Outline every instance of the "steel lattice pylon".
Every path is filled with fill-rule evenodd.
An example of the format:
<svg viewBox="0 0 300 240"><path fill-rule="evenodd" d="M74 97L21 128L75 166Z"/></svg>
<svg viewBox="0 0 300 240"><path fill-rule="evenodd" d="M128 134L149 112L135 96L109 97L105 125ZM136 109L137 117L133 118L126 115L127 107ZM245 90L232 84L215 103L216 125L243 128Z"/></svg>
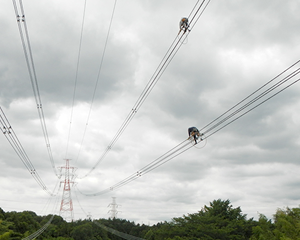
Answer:
<svg viewBox="0 0 300 240"><path fill-rule="evenodd" d="M60 167L60 171L62 172L62 169L65 169L65 179L59 183L61 184L63 183L64 185L61 203L60 210L60 216L64 218L64 220L69 221L67 222L73 221L74 217L73 212L73 206L71 194L71 184L72 186L76 183L72 180L75 178L75 174L76 168L72 167L69 166L69 159L66 159L66 164L64 167Z"/></svg>
<svg viewBox="0 0 300 240"><path fill-rule="evenodd" d="M111 213L111 219L113 219L117 217L118 211L115 209L117 209L119 205L117 204L116 203L116 197L112 197L113 202L108 205L108 207L109 207L113 208L107 212L110 213Z"/></svg>

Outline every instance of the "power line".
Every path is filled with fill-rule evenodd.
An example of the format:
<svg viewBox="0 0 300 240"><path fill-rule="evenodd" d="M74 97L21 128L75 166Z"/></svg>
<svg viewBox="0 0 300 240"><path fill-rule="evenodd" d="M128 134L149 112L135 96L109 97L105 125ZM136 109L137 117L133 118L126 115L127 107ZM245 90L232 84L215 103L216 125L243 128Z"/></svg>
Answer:
<svg viewBox="0 0 300 240"><path fill-rule="evenodd" d="M18 8L15 0L12 0L17 20L18 27L20 35L24 53L27 66L35 99L37 107L39 117L46 145L52 168L57 177L57 174L51 148L47 129L45 119L44 113L43 111L41 98L39 90L36 72L30 43L28 30L25 17L25 13L23 5L22 0L19 0L19 4L21 11L21 17L18 12ZM23 29L24 28L25 35L24 37Z"/></svg>
<svg viewBox="0 0 300 240"><path fill-rule="evenodd" d="M131 240L146 240L142 238L141 238L125 233L118 231L112 228L106 226L102 224L98 221L94 220L93 223L105 230L111 233L124 239Z"/></svg>
<svg viewBox="0 0 300 240"><path fill-rule="evenodd" d="M106 189L99 192L94 193L90 194L83 193L77 188L80 193L86 196L94 196L101 195L107 193L124 186L133 181L155 169L171 160L194 146L196 144L191 144L192 139L188 138L171 149L156 159L139 170L126 178Z"/></svg>
<svg viewBox="0 0 300 240"><path fill-rule="evenodd" d="M280 93L293 85L298 82L299 82L300 79L298 79L296 80L279 91L275 93L263 101L253 107L247 111L237 117L229 122L218 129L216 130L205 138L205 139L209 137L222 129L232 123L246 114L253 110L257 107L261 105L272 98Z"/></svg>
<svg viewBox="0 0 300 240"><path fill-rule="evenodd" d="M66 151L65 158L67 158L69 142L70 138L72 124L73 114L75 99L77 85L78 77L79 64L80 60L81 51L83 34L84 23L85 19L86 5L87 0L85 0L84 4L83 15L82 21L80 38L78 54L77 61L75 78L73 94L72 103L71 113L70 118L69 129L68 134Z"/></svg>
<svg viewBox="0 0 300 240"><path fill-rule="evenodd" d="M88 215L83 208L80 202L79 201L76 190L74 191L76 199L82 211L85 215L86 217Z"/></svg>
<svg viewBox="0 0 300 240"><path fill-rule="evenodd" d="M287 72L289 70L293 67L300 62L300 60L299 60L293 64L289 67L273 78L262 86L256 90L239 102L232 107L228 110L215 119L205 126L199 131L201 131L212 124L232 110L239 105L259 91L266 86L275 80L280 76Z"/></svg>
<svg viewBox="0 0 300 240"><path fill-rule="evenodd" d="M145 239L137 237L134 236L129 234L118 231L112 228L106 226L102 224L98 221L95 220L92 222L106 231L110 232L111 233L124 239L133 240L145 240ZM88 217L91 215L89 214L87 214L85 210L82 207L80 203L77 195L75 190L75 193L76 199L83 213Z"/></svg>
<svg viewBox="0 0 300 240"><path fill-rule="evenodd" d="M6 116L1 107L0 108L0 124L2 125L1 130L4 135L14 150L25 166L31 175L44 191L48 193L49 195L54 196L46 186L40 177L29 158L20 142L13 129Z"/></svg>
<svg viewBox="0 0 300 240"><path fill-rule="evenodd" d="M51 223L55 215L52 215L46 224L35 232L28 236L28 237L21 239L24 240L29 240L34 239L43 233L48 227Z"/></svg>
<svg viewBox="0 0 300 240"><path fill-rule="evenodd" d="M117 141L125 130L128 125L131 121L144 102L164 72L174 57L193 28L201 15L206 8L210 1L208 0L204 6L205 0L203 0L200 5L198 0L192 11L189 16L193 15L192 20L190 26L190 31L184 32L178 37L177 35L161 61L144 89L138 98L136 102L132 108L119 129L107 147L104 152L91 170L85 175L80 179L87 177L98 165L105 157L112 148ZM193 21L196 16L197 18L195 22ZM199 10L203 7L202 11Z"/></svg>
<svg viewBox="0 0 300 240"><path fill-rule="evenodd" d="M49 219L47 223L35 232L25 238L21 239L24 240L29 240L37 238L39 236L48 228L52 221L55 215L54 214L55 211L54 210L56 205L58 205L58 197L56 200L56 204L54 204L53 213L52 215Z"/></svg>
<svg viewBox="0 0 300 240"><path fill-rule="evenodd" d="M83 135L81 142L76 160L77 161L79 157L84 140L91 113L97 88L100 77L100 75L102 68L103 63L106 51L108 40L110 33L111 28L114 15L116 6L117 0L115 0L112 13L108 30L104 46L103 52L100 63L97 77L91 101L89 112L87 118Z"/></svg>
<svg viewBox="0 0 300 240"><path fill-rule="evenodd" d="M293 83L287 84L291 81L294 80L296 76L300 73L300 67L295 67L300 63L300 59L293 64L275 77L262 86L232 107L228 110L212 121L200 130L205 134L206 134L205 138L209 137L230 124L241 117L248 113L254 109L267 101L296 83L300 80L296 79ZM275 81L275 80L279 80L269 87L267 89L263 90L266 86ZM260 100L262 101L253 107L249 109L250 106L255 103ZM271 95L273 91L280 87L282 87L282 89ZM238 108L236 108L248 99L251 99L243 105ZM237 115L237 117L230 121L229 120ZM218 126L219 128L215 130ZM216 123L213 125L211 124Z"/></svg>
<svg viewBox="0 0 300 240"><path fill-rule="evenodd" d="M296 83L300 81L300 78L298 78L270 96L266 98L253 107L242 113L232 120L223 125L220 125L263 97L270 93L279 87L291 80L300 73L300 68L296 69L290 73L287 72L297 65L300 61L300 60L294 64L289 67L266 84L265 84L253 93L256 93L265 86L284 74L285 72L287 75L283 77L283 78L266 90L257 96L237 110L228 116L221 120L213 126L207 130L203 132L205 134L201 140L205 140L222 129L256 108ZM197 144L190 145L190 141L194 141L189 138L177 145L167 152L144 167L135 173L115 184L108 188L96 193L91 194L87 194L83 193L78 189L80 193L86 196L95 196L104 194L119 188L131 182L162 165L196 145ZM246 98L244 100L253 95L252 93ZM210 124L206 125L206 127L212 123L216 121L212 121ZM216 118L220 120L220 117ZM212 130L213 132L209 134ZM236 106L240 104L236 104ZM224 114L220 115L223 116ZM216 127L220 126L219 128ZM213 129L217 128L216 130Z"/></svg>

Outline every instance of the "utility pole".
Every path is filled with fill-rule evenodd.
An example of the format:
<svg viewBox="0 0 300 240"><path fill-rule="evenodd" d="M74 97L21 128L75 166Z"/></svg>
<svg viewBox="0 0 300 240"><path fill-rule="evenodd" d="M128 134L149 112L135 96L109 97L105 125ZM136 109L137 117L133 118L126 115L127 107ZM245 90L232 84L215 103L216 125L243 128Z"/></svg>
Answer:
<svg viewBox="0 0 300 240"><path fill-rule="evenodd" d="M110 213L111 213L111 219L113 219L117 217L118 210L117 212L116 208L118 208L118 205L116 203L116 197L112 197L113 200L114 201L107 206L113 208L107 212Z"/></svg>
<svg viewBox="0 0 300 240"><path fill-rule="evenodd" d="M60 216L64 218L67 222L71 222L74 218L73 213L73 206L71 194L71 184L72 186L76 183L72 180L75 178L75 174L76 168L72 167L69 166L69 159L64 159L66 160L66 164L64 167L60 167L60 172L62 172L62 169L66 169L64 173L65 179L59 183L64 185L62 197L60 211ZM60 176L62 176L62 173L60 173Z"/></svg>

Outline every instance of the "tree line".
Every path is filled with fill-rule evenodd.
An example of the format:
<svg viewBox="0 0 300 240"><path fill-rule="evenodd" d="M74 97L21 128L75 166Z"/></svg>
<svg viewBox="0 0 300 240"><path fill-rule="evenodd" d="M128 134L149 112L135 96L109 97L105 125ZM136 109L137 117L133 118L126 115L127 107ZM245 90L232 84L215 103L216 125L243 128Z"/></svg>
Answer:
<svg viewBox="0 0 300 240"><path fill-rule="evenodd" d="M261 213L258 220L251 218L247 220L247 215L242 213L241 207L234 208L231 204L229 200L223 200L219 199L213 201L207 206L205 205L201 210L196 213L189 214L174 218L170 221L160 222L152 226L143 225L123 219L101 219L95 220L87 219L70 222L64 221L62 217L55 215L51 223L45 231L35 239L60 240L117 240L122 238L100 227L102 225L125 234L148 240L177 240L181 239L186 240L250 240L300 240L300 208L292 208L278 209L271 220ZM35 232L47 223L52 216L39 216L35 213L31 211L15 212L5 212L0 207L0 240L19 240L24 238Z"/></svg>

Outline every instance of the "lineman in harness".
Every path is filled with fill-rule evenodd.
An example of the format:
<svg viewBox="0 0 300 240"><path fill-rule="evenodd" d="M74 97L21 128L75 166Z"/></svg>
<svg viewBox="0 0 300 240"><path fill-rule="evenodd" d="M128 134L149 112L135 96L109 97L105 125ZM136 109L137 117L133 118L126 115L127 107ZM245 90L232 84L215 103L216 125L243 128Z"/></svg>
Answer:
<svg viewBox="0 0 300 240"><path fill-rule="evenodd" d="M178 36L180 32L183 31L184 31L184 34L187 30L191 31L187 28L189 28L188 19L189 18L184 18L186 17L182 18L179 24L180 29L178 34Z"/></svg>
<svg viewBox="0 0 300 240"><path fill-rule="evenodd" d="M192 127L188 128L188 130L189 138L193 137L195 142L196 145L197 143L197 141L199 137L203 135L204 134L200 134L199 130L195 127ZM201 137L200 140L202 141Z"/></svg>

